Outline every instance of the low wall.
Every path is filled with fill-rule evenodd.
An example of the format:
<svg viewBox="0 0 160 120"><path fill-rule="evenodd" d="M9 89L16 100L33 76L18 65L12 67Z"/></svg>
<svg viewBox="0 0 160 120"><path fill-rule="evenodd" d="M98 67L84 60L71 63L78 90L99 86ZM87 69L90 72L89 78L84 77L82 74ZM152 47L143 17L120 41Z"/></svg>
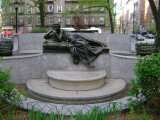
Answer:
<svg viewBox="0 0 160 120"><path fill-rule="evenodd" d="M28 79L33 78L38 78L40 79L47 78L46 71L49 70L95 70L95 69L102 70L104 69L107 73L106 78L120 78L125 79L126 83L130 83L130 79L135 78L133 71L137 58L135 57L126 56L113 54L107 54L105 53L99 56L93 63L96 67L93 69L88 68L87 66L81 63L79 65L75 65L72 63L72 59L70 54L68 53L41 53L43 54L17 55L8 57L4 57L4 60L0 62L0 67L2 67L6 69L10 67L14 68L11 71L12 81L18 84L22 84L26 83ZM133 36L127 35L106 34L100 33L102 34L94 33L96 34L90 33L81 33L81 35L90 39L101 41L106 43L111 52L110 53L117 51L121 52L122 53L128 53L134 51L134 46L135 40ZM16 42L15 52L28 51L42 51L42 45L45 40L43 37L45 35L41 33L36 33L32 34L23 34L18 37L14 37L20 40Z"/></svg>
<svg viewBox="0 0 160 120"><path fill-rule="evenodd" d="M46 53L44 54L40 54L26 55L16 56L4 57L4 60L0 62L0 67L2 67L6 69L10 67L14 68L11 71L12 81L18 84L25 84L29 78L36 78L40 79L47 78L46 74L47 70L93 70L104 70L103 69L107 72L106 78L120 78L124 79L126 83L130 83L130 79L135 78L135 76L133 72L133 69L138 58L134 57L126 56L111 54L103 54L98 57L93 63L96 67L93 69L88 68L87 66L82 63L78 65L74 65L72 62L72 58L71 58L70 54L64 53L61 54L57 53Z"/></svg>
<svg viewBox="0 0 160 120"><path fill-rule="evenodd" d="M82 33L79 35L81 35L87 38L96 40L100 41L105 42L110 50L111 51L127 51L131 52L132 50L132 48L131 43L136 40L133 39L132 41L132 37L130 35L124 34L123 35L119 34L114 34L98 33ZM42 50L42 45L45 40L43 37L45 34L43 33L31 33L29 34L23 34L19 35L19 51L34 50Z"/></svg>

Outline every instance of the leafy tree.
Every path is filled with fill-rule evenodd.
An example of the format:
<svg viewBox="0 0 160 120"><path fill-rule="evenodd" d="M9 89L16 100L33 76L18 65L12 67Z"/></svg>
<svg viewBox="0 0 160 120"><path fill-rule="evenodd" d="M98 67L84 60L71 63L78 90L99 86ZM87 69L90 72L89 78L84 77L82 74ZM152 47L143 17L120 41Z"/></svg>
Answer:
<svg viewBox="0 0 160 120"><path fill-rule="evenodd" d="M113 17L114 17L113 11L114 5L112 1L108 0L77 0L78 2L78 6L75 4L73 4L71 8L69 8L71 9L62 13L63 15L78 14L86 13L87 12L91 14L98 14L102 12L102 9L104 9L104 13L108 15L109 17L111 28L111 33L114 33L114 21Z"/></svg>
<svg viewBox="0 0 160 120"><path fill-rule="evenodd" d="M31 3L23 2L22 0L18 0L18 3L19 1L20 5L23 5L23 9L25 9L25 4L26 6L29 5L33 7L38 7L40 11L39 14L40 15L41 27L44 27L45 19L46 12L44 11L46 10L45 3L48 1L46 0L29 0L31 1L35 4L33 5L29 4ZM3 9L3 15L4 15L8 18L10 19L14 17L15 17L14 8L13 3L14 4L13 2L12 4L10 0L2 0L2 5L1 6ZM13 7L13 8L11 7L12 5ZM9 10L12 9L12 11Z"/></svg>
<svg viewBox="0 0 160 120"><path fill-rule="evenodd" d="M135 27L135 33L138 33L139 35L140 31L140 25L138 23Z"/></svg>
<svg viewBox="0 0 160 120"><path fill-rule="evenodd" d="M148 31L152 33L152 34L156 34L156 27L157 26L153 25L149 27L148 26Z"/></svg>
<svg viewBox="0 0 160 120"><path fill-rule="evenodd" d="M0 26L2 26L2 22L1 11L0 14ZM0 31L1 33L1 28Z"/></svg>
<svg viewBox="0 0 160 120"><path fill-rule="evenodd" d="M1 3L2 1L1 6L1 7L3 10L2 15L3 13L3 17L11 18L12 15L13 17L13 12L11 12L11 7L10 9L11 4L10 0L2 0ZM13 6L13 3L12 4Z"/></svg>

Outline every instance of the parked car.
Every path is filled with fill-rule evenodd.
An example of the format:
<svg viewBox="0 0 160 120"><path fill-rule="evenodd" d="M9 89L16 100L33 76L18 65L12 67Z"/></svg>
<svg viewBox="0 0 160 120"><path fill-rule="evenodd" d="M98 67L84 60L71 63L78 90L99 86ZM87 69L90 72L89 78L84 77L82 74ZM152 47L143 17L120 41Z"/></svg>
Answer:
<svg viewBox="0 0 160 120"><path fill-rule="evenodd" d="M152 34L147 34L147 36L145 37L150 38L154 38L154 35Z"/></svg>
<svg viewBox="0 0 160 120"><path fill-rule="evenodd" d="M144 41L144 37L141 35L137 35L136 38L137 41Z"/></svg>

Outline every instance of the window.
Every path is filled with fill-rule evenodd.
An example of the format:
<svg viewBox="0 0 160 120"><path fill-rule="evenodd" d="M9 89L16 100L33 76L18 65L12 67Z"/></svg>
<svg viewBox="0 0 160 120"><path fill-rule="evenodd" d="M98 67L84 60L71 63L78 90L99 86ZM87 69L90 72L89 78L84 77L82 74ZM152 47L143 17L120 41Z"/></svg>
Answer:
<svg viewBox="0 0 160 120"><path fill-rule="evenodd" d="M53 17L49 17L49 24L53 24Z"/></svg>
<svg viewBox="0 0 160 120"><path fill-rule="evenodd" d="M100 24L104 24L104 17L100 17Z"/></svg>
<svg viewBox="0 0 160 120"><path fill-rule="evenodd" d="M32 27L28 27L28 31L32 31Z"/></svg>
<svg viewBox="0 0 160 120"><path fill-rule="evenodd" d="M90 6L84 5L83 6L84 11L88 11L88 7Z"/></svg>
<svg viewBox="0 0 160 120"><path fill-rule="evenodd" d="M12 26L14 23L13 19L10 19L12 20L10 21Z"/></svg>
<svg viewBox="0 0 160 120"><path fill-rule="evenodd" d="M70 17L67 17L66 22L66 24L70 24Z"/></svg>
<svg viewBox="0 0 160 120"><path fill-rule="evenodd" d="M66 11L69 11L70 9L70 5L66 5Z"/></svg>
<svg viewBox="0 0 160 120"><path fill-rule="evenodd" d="M10 0L10 3L14 3L14 0Z"/></svg>
<svg viewBox="0 0 160 120"><path fill-rule="evenodd" d="M23 31L23 27L19 27L19 30L22 31Z"/></svg>
<svg viewBox="0 0 160 120"><path fill-rule="evenodd" d="M39 7L36 7L36 12L40 13L38 12L40 12Z"/></svg>
<svg viewBox="0 0 160 120"><path fill-rule="evenodd" d="M61 17L58 17L58 23L61 23Z"/></svg>
<svg viewBox="0 0 160 120"><path fill-rule="evenodd" d="M53 12L53 5L48 5L48 12Z"/></svg>
<svg viewBox="0 0 160 120"><path fill-rule="evenodd" d="M91 21L92 19L92 23L93 22L96 20L92 17Z"/></svg>
<svg viewBox="0 0 160 120"><path fill-rule="evenodd" d="M78 11L79 6L77 3L75 6L76 11L77 9Z"/></svg>
<svg viewBox="0 0 160 120"><path fill-rule="evenodd" d="M28 24L31 24L32 23L32 19L29 15L28 20Z"/></svg>
<svg viewBox="0 0 160 120"><path fill-rule="evenodd" d="M19 10L19 13L23 13L24 11L23 10L23 6L20 6L18 10Z"/></svg>
<svg viewBox="0 0 160 120"><path fill-rule="evenodd" d="M84 24L88 24L88 18L85 17L84 20Z"/></svg>
<svg viewBox="0 0 160 120"><path fill-rule="evenodd" d="M62 12L62 5L58 5L58 12Z"/></svg>
<svg viewBox="0 0 160 120"><path fill-rule="evenodd" d="M15 10L13 6L10 6L10 12L14 12L14 10Z"/></svg>
<svg viewBox="0 0 160 120"><path fill-rule="evenodd" d="M32 7L30 6L28 6L27 13L32 13Z"/></svg>
<svg viewBox="0 0 160 120"><path fill-rule="evenodd" d="M104 7L102 7L101 6L100 11L104 11Z"/></svg>
<svg viewBox="0 0 160 120"><path fill-rule="evenodd" d="M40 21L41 23L40 18L38 15L37 20L37 25L40 25Z"/></svg>
<svg viewBox="0 0 160 120"><path fill-rule="evenodd" d="M23 18L20 18L19 22L22 26L23 22Z"/></svg>

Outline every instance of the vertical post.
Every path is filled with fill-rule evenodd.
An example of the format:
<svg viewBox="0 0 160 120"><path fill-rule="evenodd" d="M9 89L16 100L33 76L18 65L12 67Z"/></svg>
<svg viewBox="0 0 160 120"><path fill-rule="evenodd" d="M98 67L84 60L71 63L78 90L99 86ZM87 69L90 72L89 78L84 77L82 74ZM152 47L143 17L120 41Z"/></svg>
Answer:
<svg viewBox="0 0 160 120"><path fill-rule="evenodd" d="M16 35L17 33L17 14L18 10L17 12L19 5L18 1L17 0L14 4L16 11Z"/></svg>
<svg viewBox="0 0 160 120"><path fill-rule="evenodd" d="M134 23L135 11L135 3L134 3L133 16L133 35L135 30L134 29Z"/></svg>
<svg viewBox="0 0 160 120"><path fill-rule="evenodd" d="M16 9L16 35L17 33L17 12L18 8L14 8Z"/></svg>
<svg viewBox="0 0 160 120"><path fill-rule="evenodd" d="M17 0L16 1L14 4L16 12L16 34L14 36L14 40L13 51L12 49L13 53L13 54L17 54L19 50L19 37L17 33L17 15L19 4Z"/></svg>

